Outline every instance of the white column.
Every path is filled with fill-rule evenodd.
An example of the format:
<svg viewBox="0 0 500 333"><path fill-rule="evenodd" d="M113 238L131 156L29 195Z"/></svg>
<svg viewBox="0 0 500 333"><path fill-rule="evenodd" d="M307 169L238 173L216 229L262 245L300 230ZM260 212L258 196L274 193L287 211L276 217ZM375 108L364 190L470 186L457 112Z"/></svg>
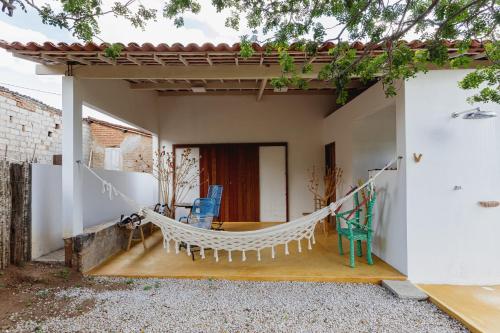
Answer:
<svg viewBox="0 0 500 333"><path fill-rule="evenodd" d="M79 90L78 78L66 76L62 78L63 139L62 140L62 211L63 237L68 238L83 233L82 208L82 174L83 170L77 161L82 160L82 101Z"/></svg>

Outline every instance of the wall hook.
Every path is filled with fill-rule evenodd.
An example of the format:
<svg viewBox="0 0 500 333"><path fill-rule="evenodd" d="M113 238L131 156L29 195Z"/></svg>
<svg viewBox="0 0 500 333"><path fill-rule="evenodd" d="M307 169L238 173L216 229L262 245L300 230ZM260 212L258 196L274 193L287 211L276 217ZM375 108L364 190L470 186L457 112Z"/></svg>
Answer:
<svg viewBox="0 0 500 333"><path fill-rule="evenodd" d="M415 153L413 153L413 157L415 162L418 163L419 163L423 155L420 152L418 155Z"/></svg>

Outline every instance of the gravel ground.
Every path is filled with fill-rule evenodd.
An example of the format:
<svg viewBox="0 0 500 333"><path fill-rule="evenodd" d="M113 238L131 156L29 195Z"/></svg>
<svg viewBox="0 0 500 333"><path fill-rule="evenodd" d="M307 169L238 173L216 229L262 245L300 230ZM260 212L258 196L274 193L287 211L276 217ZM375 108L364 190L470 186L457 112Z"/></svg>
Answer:
<svg viewBox="0 0 500 333"><path fill-rule="evenodd" d="M91 301L95 304L91 309L71 318L55 317L42 322L30 321L21 322L12 332L237 332L425 332L468 332L465 328L439 310L432 303L398 299L378 285L318 283L279 282L238 282L207 280L153 280L101 279L97 281L129 284L129 288L122 290L95 290L83 288L60 289L54 297L66 299L68 306L77 309L83 303Z"/></svg>

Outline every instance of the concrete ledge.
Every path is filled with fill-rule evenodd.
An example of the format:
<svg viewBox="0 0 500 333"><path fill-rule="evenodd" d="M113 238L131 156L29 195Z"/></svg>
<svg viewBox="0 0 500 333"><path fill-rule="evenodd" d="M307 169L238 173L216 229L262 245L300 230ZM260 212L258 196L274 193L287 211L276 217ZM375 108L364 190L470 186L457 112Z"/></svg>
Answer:
<svg viewBox="0 0 500 333"><path fill-rule="evenodd" d="M383 280L381 285L384 287L393 293L393 294L402 299L422 300L426 300L429 296L427 294L407 280L405 281Z"/></svg>
<svg viewBox="0 0 500 333"><path fill-rule="evenodd" d="M66 264L72 267L83 273L87 272L121 251L126 249L130 230L123 227L119 227L116 221L112 221L91 227L85 229L83 234L65 240L65 252Z"/></svg>

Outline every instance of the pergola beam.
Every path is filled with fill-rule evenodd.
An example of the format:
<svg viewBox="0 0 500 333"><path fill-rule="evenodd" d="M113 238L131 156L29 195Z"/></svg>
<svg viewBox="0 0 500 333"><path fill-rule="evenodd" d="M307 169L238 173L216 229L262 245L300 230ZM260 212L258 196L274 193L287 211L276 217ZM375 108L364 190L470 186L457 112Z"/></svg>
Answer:
<svg viewBox="0 0 500 333"><path fill-rule="evenodd" d="M203 86L207 89L214 90L253 90L258 91L260 95L266 89L275 89L270 83L268 78L265 78L260 80L260 84L252 80L241 81L240 83L234 82L227 82L213 81L209 82L204 79L199 79L204 82ZM157 83L146 82L142 83L135 83L129 85L132 90L175 90L190 89L193 83L186 79L185 82L179 83L173 83L169 82ZM336 89L330 82L320 81L312 81L308 83L308 89ZM348 88L357 88L362 86L361 81L355 80L348 85ZM262 97L261 95L258 100Z"/></svg>
<svg viewBox="0 0 500 333"><path fill-rule="evenodd" d="M99 53L98 55L97 53L97 58L102 61L114 66L118 65L117 64L116 60L110 58L105 56L105 55Z"/></svg>
<svg viewBox="0 0 500 333"><path fill-rule="evenodd" d="M194 93L191 91L164 91L158 92L158 96L217 96L240 95L254 95L255 92L251 90L230 90L228 91L208 91L204 93ZM285 93L281 92L275 92L272 90L265 94L272 95L332 95L334 91L330 90L313 90L315 91L307 90L302 90L299 89L295 90L289 90Z"/></svg>
<svg viewBox="0 0 500 333"><path fill-rule="evenodd" d="M43 54L41 55L42 59L50 61L55 63L66 64L66 60L60 60L60 59L47 54Z"/></svg>
<svg viewBox="0 0 500 333"><path fill-rule="evenodd" d="M138 66L142 66L142 62L136 58L128 54L126 55L126 59L138 65Z"/></svg>
<svg viewBox="0 0 500 333"><path fill-rule="evenodd" d="M262 79L261 82L258 93L257 97L257 101L260 101L263 95L263 93L266 87L268 79L266 78L264 79Z"/></svg>
<svg viewBox="0 0 500 333"><path fill-rule="evenodd" d="M166 63L156 54L154 54L153 57L154 61L163 66L166 66Z"/></svg>
<svg viewBox="0 0 500 333"><path fill-rule="evenodd" d="M79 57L78 57L71 55L67 55L67 59L71 61L77 62L84 65L91 66L92 64L91 62L86 60Z"/></svg>
<svg viewBox="0 0 500 333"><path fill-rule="evenodd" d="M189 62L181 55L179 55L179 61L181 61L185 66L189 66Z"/></svg>
<svg viewBox="0 0 500 333"><path fill-rule="evenodd" d="M82 66L73 69L73 76L88 79L146 79L199 80L203 79L210 80L253 80L266 78L270 79L282 76L282 71L279 65L262 66L257 65L244 65L236 66L232 65L202 66L132 66L127 65L107 66ZM64 75L67 68L66 65L37 65L36 72L39 75ZM297 74L304 78L317 78L319 72L323 65L314 63L312 65L312 73Z"/></svg>

